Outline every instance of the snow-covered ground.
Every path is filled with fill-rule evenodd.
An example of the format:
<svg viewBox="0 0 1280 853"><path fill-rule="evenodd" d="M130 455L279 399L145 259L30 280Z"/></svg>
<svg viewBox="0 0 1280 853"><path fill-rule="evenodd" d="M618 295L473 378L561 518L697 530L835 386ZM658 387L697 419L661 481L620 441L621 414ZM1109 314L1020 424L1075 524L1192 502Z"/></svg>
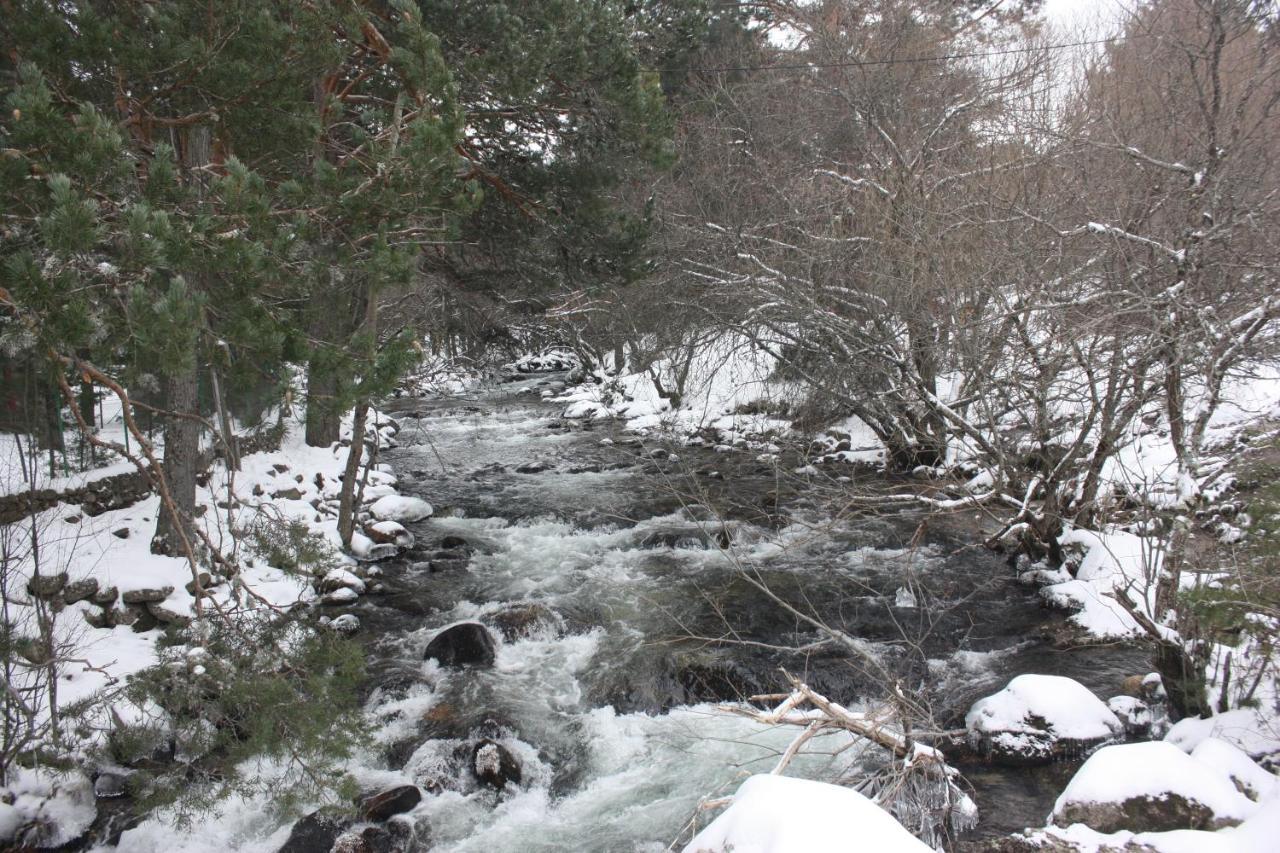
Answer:
<svg viewBox="0 0 1280 853"><path fill-rule="evenodd" d="M360 563L340 550L336 511L347 447L316 448L305 445L301 420L288 418L279 450L243 456L239 472L216 462L206 482L197 488L197 526L240 570L231 578L182 558L153 554L150 547L161 499L154 494L131 505L94 516L73 505L61 504L3 527L6 551L7 623L18 636L38 636L40 619L49 619L56 654L57 699L60 709L84 703L88 716L76 720L78 734L62 731L77 753L94 746L116 723L133 721L143 711L122 696L129 677L157 663L165 624L187 622L200 610L252 616L314 603L320 596L363 591ZM54 814L67 833L76 830L84 800L75 780L42 771L22 772L9 787L14 802L0 807L0 829ZM378 509L377 518L393 539L401 530L395 519L423 517L432 510L422 500L397 496L394 476L384 464L359 472L368 478L363 496ZM44 488L66 488L113 473L127 463L112 463L101 469L41 483ZM293 566L286 553L304 542L325 552L313 565ZM48 676L48 666L20 667L13 686L21 690ZM371 431L384 446L394 441L395 423L375 414ZM49 707L37 703L36 728L49 724ZM37 596L37 585L42 582L53 586ZM350 439L349 418L342 435ZM26 487L8 482L12 492Z"/></svg>

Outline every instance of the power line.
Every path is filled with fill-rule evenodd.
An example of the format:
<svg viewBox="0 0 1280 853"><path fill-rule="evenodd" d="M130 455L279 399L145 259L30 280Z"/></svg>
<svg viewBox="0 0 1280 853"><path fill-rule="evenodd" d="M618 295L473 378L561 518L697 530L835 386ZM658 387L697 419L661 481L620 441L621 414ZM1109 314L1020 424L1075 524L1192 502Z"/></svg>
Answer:
<svg viewBox="0 0 1280 853"><path fill-rule="evenodd" d="M798 70L840 68L853 68L907 64L916 64L942 62L951 60L984 58L1109 44L1138 36L1130 35L1067 43L1028 46L992 51L969 52L871 60L852 60L830 63L780 63L764 65L722 66L696 66L686 69L692 73L719 73L774 70Z"/></svg>

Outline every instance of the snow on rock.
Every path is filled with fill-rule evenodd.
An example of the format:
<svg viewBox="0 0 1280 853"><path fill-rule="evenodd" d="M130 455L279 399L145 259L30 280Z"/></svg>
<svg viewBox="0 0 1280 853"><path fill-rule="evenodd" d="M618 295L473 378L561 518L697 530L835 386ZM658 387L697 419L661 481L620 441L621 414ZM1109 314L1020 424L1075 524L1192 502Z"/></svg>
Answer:
<svg viewBox="0 0 1280 853"><path fill-rule="evenodd" d="M914 837L890 815L860 793L836 785L782 776L761 774L752 776L739 787L732 804L684 848L684 853L859 853L872 850L877 853L924 852L931 849Z"/></svg>
<svg viewBox="0 0 1280 853"><path fill-rule="evenodd" d="M372 539L359 531L353 531L350 544L351 555L361 562L373 562L394 557L399 551L398 545L387 543L377 543Z"/></svg>
<svg viewBox="0 0 1280 853"><path fill-rule="evenodd" d="M1015 678L1002 690L975 703L965 717L971 745L978 751L1004 763L1035 763L1049 761L1119 736L1124 732L1124 726L1111 709L1082 685L1071 679L1059 676L1024 674Z"/></svg>
<svg viewBox="0 0 1280 853"><path fill-rule="evenodd" d="M358 594L363 594L366 589L365 582L355 574L343 568L333 568L322 579L319 586L321 592L331 592L338 589L345 588L351 589Z"/></svg>
<svg viewBox="0 0 1280 853"><path fill-rule="evenodd" d="M1218 738L1205 738L1191 753L1192 758L1225 774L1240 792L1256 802L1265 800L1280 793L1280 780L1257 764L1238 748Z"/></svg>
<svg viewBox="0 0 1280 853"><path fill-rule="evenodd" d="M1154 578L1159 566L1158 555L1152 539L1118 531L1103 533L1085 530L1071 530L1060 537L1059 542L1064 549L1080 548L1084 554L1074 578L1051 584L1041 589L1041 595L1051 606L1075 611L1070 620L1089 634L1101 638L1121 638L1141 635L1142 631L1136 622L1112 596L1129 594L1137 606L1150 614L1152 607L1136 590L1154 590Z"/></svg>
<svg viewBox="0 0 1280 853"><path fill-rule="evenodd" d="M1207 719L1187 718L1176 723L1163 739L1190 753L1206 738L1216 738L1236 747L1251 757L1257 759L1269 756L1280 755L1280 730L1269 716L1259 709L1242 708L1215 715Z"/></svg>
<svg viewBox="0 0 1280 853"><path fill-rule="evenodd" d="M1168 743L1157 741L1103 747L1084 763L1055 803L1050 821L1062 827L1080 822L1099 832L1160 832L1185 829L1214 829L1237 825L1256 811L1258 806L1238 791L1227 774L1190 756Z"/></svg>
<svg viewBox="0 0 1280 853"><path fill-rule="evenodd" d="M0 790L0 845L7 849L48 849L72 842L87 830L97 814L92 786L83 776L65 775L42 769L29 769L14 765L9 768L9 784ZM9 842L18 841L10 848Z"/></svg>
<svg viewBox="0 0 1280 853"><path fill-rule="evenodd" d="M346 605L351 604L357 601L359 597L359 593L352 589L347 587L342 587L324 594L321 598L321 603L331 605Z"/></svg>
<svg viewBox="0 0 1280 853"><path fill-rule="evenodd" d="M368 508L375 518L381 521L395 521L405 523L415 522L430 517L433 513L433 506L421 498L393 495L378 498Z"/></svg>
<svg viewBox="0 0 1280 853"><path fill-rule="evenodd" d="M374 522L365 526L364 531L365 535L376 543L394 545L399 548L411 548L414 543L414 536L399 522L389 520Z"/></svg>
<svg viewBox="0 0 1280 853"><path fill-rule="evenodd" d="M1154 720L1154 716L1150 707L1142 700L1132 696L1123 695L1111 698L1107 704L1110 709L1123 724L1126 732L1132 736L1142 736L1150 732Z"/></svg>

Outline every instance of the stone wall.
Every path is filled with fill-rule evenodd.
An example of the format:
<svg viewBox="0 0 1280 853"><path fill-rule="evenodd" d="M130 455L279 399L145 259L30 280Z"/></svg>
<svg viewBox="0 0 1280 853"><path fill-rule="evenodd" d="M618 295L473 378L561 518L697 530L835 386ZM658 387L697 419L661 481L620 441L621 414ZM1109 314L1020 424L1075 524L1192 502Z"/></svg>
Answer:
<svg viewBox="0 0 1280 853"><path fill-rule="evenodd" d="M32 514L49 509L60 503L79 505L85 514L92 516L130 505L152 494L153 486L149 473L134 470L93 481L84 485L63 490L41 489L0 496L0 524L12 523ZM283 424L236 440L240 456L278 449L283 435ZM214 448L205 452L201 467L207 470L219 455Z"/></svg>

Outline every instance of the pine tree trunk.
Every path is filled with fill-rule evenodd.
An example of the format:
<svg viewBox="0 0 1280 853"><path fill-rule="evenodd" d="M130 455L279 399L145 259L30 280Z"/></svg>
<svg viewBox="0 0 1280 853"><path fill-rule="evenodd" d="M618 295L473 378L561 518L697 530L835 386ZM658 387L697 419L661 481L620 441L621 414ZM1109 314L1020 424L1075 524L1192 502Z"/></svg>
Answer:
<svg viewBox="0 0 1280 853"><path fill-rule="evenodd" d="M194 351L187 360L163 376L165 408L170 414L164 421L164 453L161 468L172 506L167 506L162 502L151 547L153 553L175 556L189 556L188 546L193 549L195 544L192 523L195 507L196 478L199 467L200 423L192 418L175 415L198 415L198 355ZM212 128L200 124L175 135L178 142L184 181L203 198L211 178L206 167L212 162ZM194 285L208 286L207 275L198 269L189 270L188 279Z"/></svg>
<svg viewBox="0 0 1280 853"><path fill-rule="evenodd" d="M349 551L354 531L355 501L359 470L364 448L364 437L368 411L368 401L361 400L356 405L353 418L352 439L344 472L344 477L340 495L338 530L343 548Z"/></svg>
<svg viewBox="0 0 1280 853"><path fill-rule="evenodd" d="M313 358L309 363L307 384L305 441L307 445L315 447L329 447L338 441L340 436L340 413L336 404L338 388L337 374L318 359Z"/></svg>
<svg viewBox="0 0 1280 853"><path fill-rule="evenodd" d="M165 421L162 471L176 515L162 504L157 520L156 532L151 544L152 553L186 557L184 538L194 546L191 523L195 507L196 478L199 462L199 423L195 420L170 416ZM189 366L164 377L165 405L169 412L195 414L197 410L198 375L196 365Z"/></svg>
<svg viewBox="0 0 1280 853"><path fill-rule="evenodd" d="M343 294L341 282L331 273L328 281L312 290L308 308L310 317L309 332L317 347L308 363L305 440L307 445L315 447L328 447L339 441L342 410L340 378L330 346L336 349L357 323L343 316L350 302L350 293Z"/></svg>

